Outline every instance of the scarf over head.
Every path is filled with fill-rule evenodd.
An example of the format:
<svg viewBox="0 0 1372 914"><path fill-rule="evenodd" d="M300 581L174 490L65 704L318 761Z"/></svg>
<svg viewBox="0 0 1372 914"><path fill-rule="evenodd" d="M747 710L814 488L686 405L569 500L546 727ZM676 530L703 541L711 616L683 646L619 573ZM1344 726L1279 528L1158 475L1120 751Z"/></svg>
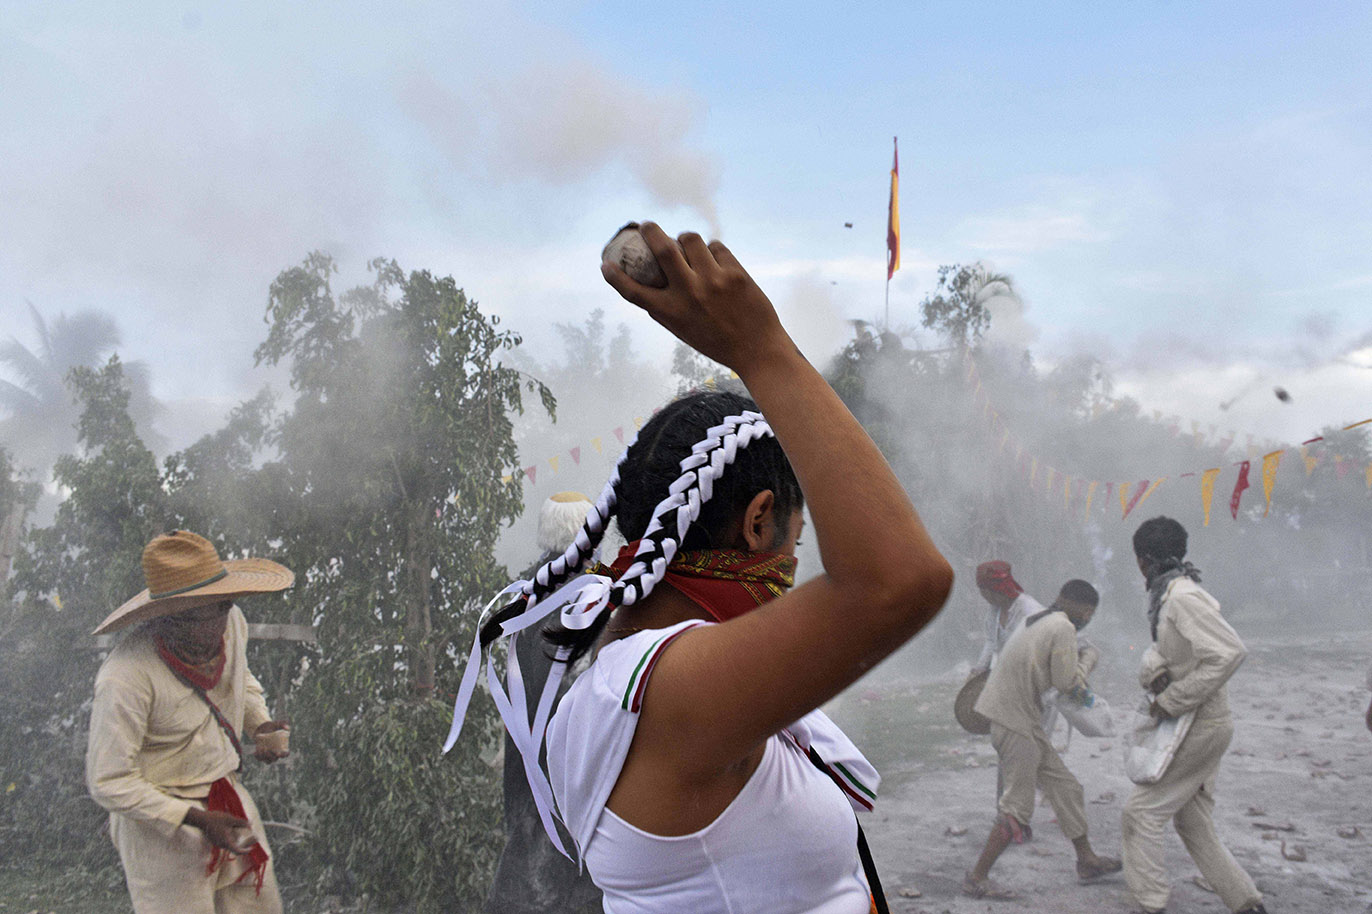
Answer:
<svg viewBox="0 0 1372 914"><path fill-rule="evenodd" d="M976 582L979 589L986 590L999 594L1010 599L1016 598L1023 593L1023 588L1017 583L1013 577L1010 564L1003 561L988 561L979 565L976 570Z"/></svg>
<svg viewBox="0 0 1372 914"><path fill-rule="evenodd" d="M1165 558L1145 557L1148 562L1148 572L1145 580L1149 598L1148 615L1152 640L1157 641L1159 621L1163 598L1171 582L1179 577L1186 577L1198 583L1201 579L1199 569L1179 556Z"/></svg>

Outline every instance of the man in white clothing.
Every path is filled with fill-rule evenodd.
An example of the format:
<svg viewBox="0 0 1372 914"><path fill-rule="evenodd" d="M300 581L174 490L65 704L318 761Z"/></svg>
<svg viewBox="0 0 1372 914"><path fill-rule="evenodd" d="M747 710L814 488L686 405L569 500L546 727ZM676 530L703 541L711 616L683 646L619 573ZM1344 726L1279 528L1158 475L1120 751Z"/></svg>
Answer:
<svg viewBox="0 0 1372 914"><path fill-rule="evenodd" d="M1221 615L1218 602L1199 585L1200 572L1186 560L1187 533L1180 523L1165 516L1144 521L1132 538L1136 559L1147 584L1152 642L1144 657L1139 681L1153 696L1150 712L1159 719L1194 713L1193 723L1161 778L1155 783L1136 786L1123 811L1122 834L1124 874L1131 893L1143 911L1156 914L1164 911L1170 886L1163 865L1163 831L1170 820L1203 876L1230 910L1242 914L1266 914L1260 891L1217 836L1213 819L1217 772L1234 733L1225 684L1246 657L1246 649L1236 632Z"/></svg>
<svg viewBox="0 0 1372 914"><path fill-rule="evenodd" d="M986 635L982 650L971 674L975 676L988 671L1010 637L1028 617L1043 611L1044 607L1024 591L1014 578L1010 564L1003 561L987 561L976 568L976 583L981 594L989 605L986 621Z"/></svg>
<svg viewBox="0 0 1372 914"><path fill-rule="evenodd" d="M156 537L144 550L143 566L148 588L113 612L94 632L101 635L142 623L114 647L97 674L86 764L87 785L93 799L110 812L110 831L123 865L136 914L280 914L282 908L265 834L256 806L237 778L242 765L241 733L254 735L256 758L269 763L288 754L285 722L270 719L261 687L246 663L247 622L233 601L237 596L283 590L293 584L293 574L281 565L260 558L222 562L209 541L185 530Z"/></svg>

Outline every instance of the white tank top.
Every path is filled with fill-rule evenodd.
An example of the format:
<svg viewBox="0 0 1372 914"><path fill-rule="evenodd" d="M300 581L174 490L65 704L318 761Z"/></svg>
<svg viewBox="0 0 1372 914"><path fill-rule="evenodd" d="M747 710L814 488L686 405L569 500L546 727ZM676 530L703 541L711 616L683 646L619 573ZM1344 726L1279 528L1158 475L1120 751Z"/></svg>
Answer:
<svg viewBox="0 0 1372 914"><path fill-rule="evenodd" d="M558 806L588 870L604 894L604 911L613 914L868 914L871 899L856 850L857 826L852 805L833 779L813 765L790 730L794 728L809 745L811 729L836 728L821 716L768 739L761 763L735 799L711 824L689 835L668 837L651 834L624 821L603 805L619 776L638 718L638 704L654 662L671 639L697 622L643 633L609 644L568 692L550 723L547 740L549 776ZM843 766L845 774L866 765L859 755ZM874 770L862 780L875 781Z"/></svg>

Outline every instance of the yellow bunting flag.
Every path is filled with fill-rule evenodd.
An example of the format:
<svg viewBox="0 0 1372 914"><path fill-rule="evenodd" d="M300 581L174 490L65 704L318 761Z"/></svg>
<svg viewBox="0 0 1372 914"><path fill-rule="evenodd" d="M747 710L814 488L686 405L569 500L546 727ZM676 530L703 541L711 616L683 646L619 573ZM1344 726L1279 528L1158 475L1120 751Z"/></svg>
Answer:
<svg viewBox="0 0 1372 914"><path fill-rule="evenodd" d="M716 380L712 375L711 377L707 377L704 381L705 386L712 389L716 387Z"/></svg>
<svg viewBox="0 0 1372 914"><path fill-rule="evenodd" d="M636 429L641 429L643 422L642 417L635 417L633 421Z"/></svg>
<svg viewBox="0 0 1372 914"><path fill-rule="evenodd" d="M548 461L552 468L554 475L558 472L560 456L549 457Z"/></svg>
<svg viewBox="0 0 1372 914"><path fill-rule="evenodd" d="M1348 430L1370 423L1372 423L1372 419L1366 419L1351 424L1343 427L1344 430Z"/></svg>
<svg viewBox="0 0 1372 914"><path fill-rule="evenodd" d="M514 476L507 474L502 476L502 483L509 484L512 480Z"/></svg>
<svg viewBox="0 0 1372 914"><path fill-rule="evenodd" d="M597 453L603 453L602 444L602 439L599 437L593 437L590 439L593 447Z"/></svg>
<svg viewBox="0 0 1372 914"><path fill-rule="evenodd" d="M59 593L55 591L52 597L52 601L57 610L63 610L63 603Z"/></svg>
<svg viewBox="0 0 1372 914"><path fill-rule="evenodd" d="M1127 494L1132 484L1128 482L1121 482L1118 487L1118 492L1122 513L1122 519L1128 512L1128 507Z"/></svg>
<svg viewBox="0 0 1372 914"><path fill-rule="evenodd" d="M1072 493L1072 487L1073 477L1070 475L1066 475L1064 482L1064 508L1070 510L1070 506Z"/></svg>
<svg viewBox="0 0 1372 914"><path fill-rule="evenodd" d="M1201 484L1201 490L1204 518L1204 526L1208 526L1209 522L1216 478L1222 469L1217 467L1205 470L1202 475Z"/></svg>
<svg viewBox="0 0 1372 914"><path fill-rule="evenodd" d="M1038 465L1038 460L1035 456L1031 461L1029 477L1029 484L1031 488L1036 480Z"/></svg>
<svg viewBox="0 0 1372 914"><path fill-rule="evenodd" d="M1311 475L1318 462L1318 458L1310 454L1308 446L1301 446L1300 453L1304 464L1307 477Z"/></svg>
<svg viewBox="0 0 1372 914"><path fill-rule="evenodd" d="M1094 495L1099 484L1098 481L1091 481L1087 490L1085 508L1085 513L1089 515Z"/></svg>
<svg viewBox="0 0 1372 914"><path fill-rule="evenodd" d="M1274 487L1279 464L1285 449L1271 452L1263 456L1262 475L1263 487L1266 504L1264 516L1270 511L1272 491Z"/></svg>

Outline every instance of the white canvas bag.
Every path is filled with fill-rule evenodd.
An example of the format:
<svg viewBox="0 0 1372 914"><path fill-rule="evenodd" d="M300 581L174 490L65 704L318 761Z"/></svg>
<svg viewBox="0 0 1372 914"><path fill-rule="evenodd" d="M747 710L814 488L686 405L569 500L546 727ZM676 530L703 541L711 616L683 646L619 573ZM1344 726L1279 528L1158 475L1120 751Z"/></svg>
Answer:
<svg viewBox="0 0 1372 914"><path fill-rule="evenodd" d="M1149 701L1145 698L1140 708L1140 715L1126 742L1125 771L1132 782L1145 785L1156 783L1162 778L1189 730L1195 717L1195 710L1188 711L1177 717L1157 721L1148 714Z"/></svg>

